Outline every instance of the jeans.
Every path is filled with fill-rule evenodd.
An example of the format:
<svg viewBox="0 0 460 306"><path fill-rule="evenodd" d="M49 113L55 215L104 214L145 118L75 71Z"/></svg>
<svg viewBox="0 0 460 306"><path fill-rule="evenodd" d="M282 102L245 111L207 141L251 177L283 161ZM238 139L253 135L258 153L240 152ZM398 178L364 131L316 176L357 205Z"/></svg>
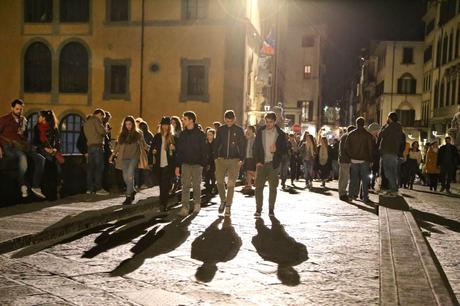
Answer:
<svg viewBox="0 0 460 306"><path fill-rule="evenodd" d="M350 176L350 163L340 163L339 166L339 173L338 186L338 190L339 196L346 196L347 194L347 187L349 182Z"/></svg>
<svg viewBox="0 0 460 306"><path fill-rule="evenodd" d="M18 159L18 182L20 186L25 185L25 174L27 170L28 166L27 156L25 153L18 149L12 146L8 145L4 145L3 150L5 155L8 156L14 157Z"/></svg>
<svg viewBox="0 0 460 306"><path fill-rule="evenodd" d="M332 179L334 179L334 181L337 177L338 179L339 173L339 167L338 160L332 160L332 164L331 162L332 168Z"/></svg>
<svg viewBox="0 0 460 306"><path fill-rule="evenodd" d="M87 190L93 192L102 189L102 178L104 167L104 154L102 146L89 146L88 149L87 175Z"/></svg>
<svg viewBox="0 0 460 306"><path fill-rule="evenodd" d="M303 160L304 172L304 177L306 181L307 182L311 182L313 179L313 172L314 160Z"/></svg>
<svg viewBox="0 0 460 306"><path fill-rule="evenodd" d="M398 157L397 155L387 154L383 154L382 157L382 164L384 171L386 179L387 177L388 183L388 188L390 192L397 192L398 190L397 179L398 181Z"/></svg>
<svg viewBox="0 0 460 306"><path fill-rule="evenodd" d="M289 172L290 160L288 155L286 154L282 156L280 167L280 177L283 184L284 184L288 177Z"/></svg>
<svg viewBox="0 0 460 306"><path fill-rule="evenodd" d="M181 169L182 194L182 206L189 209L190 195L190 189L193 184L193 190L194 206L201 205L201 190L202 172L203 166L199 165L182 164Z"/></svg>
<svg viewBox="0 0 460 306"><path fill-rule="evenodd" d="M126 185L126 196L132 196L134 191L134 179L135 171L138 165L139 161L138 159L125 159L127 160L123 160L122 167L122 169L123 179Z"/></svg>
<svg viewBox="0 0 460 306"><path fill-rule="evenodd" d="M36 188L40 188L41 186L46 161L46 157L41 154L38 152L34 152L30 154L34 162L34 168L33 183L32 187ZM60 171L59 172L60 165L56 162L58 169L58 176Z"/></svg>
<svg viewBox="0 0 460 306"><path fill-rule="evenodd" d="M369 178L370 172L370 168L367 162L361 163L351 163L351 175L349 192L351 197L357 197L359 192L360 182L362 187L363 195L362 199L367 202L368 198L368 192L370 177Z"/></svg>
<svg viewBox="0 0 460 306"><path fill-rule="evenodd" d="M238 176L240 167L238 159L229 159L219 158L215 160L217 186L221 202L226 204L230 207L233 201L234 190ZM227 191L225 188L225 176L228 172L227 187Z"/></svg>
<svg viewBox="0 0 460 306"><path fill-rule="evenodd" d="M455 166L449 166L441 165L441 170L439 178L440 178L441 186L443 188L447 190L448 191L450 190L450 186L453 179L453 177L452 168Z"/></svg>
<svg viewBox="0 0 460 306"><path fill-rule="evenodd" d="M256 188L255 192L256 204L256 210L260 212L262 211L263 201L263 192L265 185L265 183L268 179L269 187L269 210L274 210L277 194L277 189L279 182L278 174L279 172L279 167L274 170L272 163L267 163L262 166L257 167L256 173L255 184Z"/></svg>

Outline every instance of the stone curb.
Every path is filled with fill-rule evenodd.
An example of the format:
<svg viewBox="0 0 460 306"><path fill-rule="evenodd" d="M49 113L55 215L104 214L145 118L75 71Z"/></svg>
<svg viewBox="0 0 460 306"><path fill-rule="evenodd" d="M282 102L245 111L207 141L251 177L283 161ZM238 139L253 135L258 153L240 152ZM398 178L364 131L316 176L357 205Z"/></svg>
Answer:
<svg viewBox="0 0 460 306"><path fill-rule="evenodd" d="M101 210L85 211L75 216L67 218L67 217L56 223L50 226L38 233L34 233L21 236L0 242L0 254L7 253L34 244L63 236L70 233L74 233L89 229L106 224L114 220L120 220L125 219L144 213L149 210L154 210L159 202L159 197L153 197L153 198L142 200L135 204L127 206L123 206L109 207ZM177 193L170 198L176 198L179 193ZM168 203L168 207L174 206L175 204Z"/></svg>
<svg viewBox="0 0 460 306"><path fill-rule="evenodd" d="M402 197L394 198L380 197L379 216L380 250L380 305L459 305L457 300L443 271L429 245L423 235L407 203Z"/></svg>

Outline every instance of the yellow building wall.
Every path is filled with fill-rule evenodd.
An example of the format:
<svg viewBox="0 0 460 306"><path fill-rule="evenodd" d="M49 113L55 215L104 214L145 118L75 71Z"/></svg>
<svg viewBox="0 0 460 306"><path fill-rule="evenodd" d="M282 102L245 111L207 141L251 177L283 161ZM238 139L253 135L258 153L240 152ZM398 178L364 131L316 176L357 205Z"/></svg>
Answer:
<svg viewBox="0 0 460 306"><path fill-rule="evenodd" d="M102 108L112 113L112 124L116 129L125 115L140 116L141 47L141 29L140 24L142 8L140 0L131 0L131 20L127 23L118 25L106 23L106 1L98 0L90 0L90 22L83 24L23 24L23 0L1 0L0 8L0 114L10 111L10 102L19 97L24 99L26 104L26 114L37 110L53 108L59 119L69 113L89 114L96 108ZM222 120L224 94L225 27L224 22L228 8L223 9L221 5L222 1L209 1L208 20L195 25L181 20L181 0L146 0L144 48L143 117L154 128L162 115L178 115L187 110L193 110L197 113L199 122L204 126L210 125L213 121ZM58 94L58 75L59 50L67 40L78 40L89 48L89 94ZM51 47L53 66L53 93L38 94L22 93L22 65L24 49L33 39L45 40ZM210 58L209 77L209 102L196 101L180 102L181 72L180 58L190 59ZM130 100L104 100L104 58L115 59L130 59L129 82ZM159 63L160 71L153 73L149 68L152 63Z"/></svg>

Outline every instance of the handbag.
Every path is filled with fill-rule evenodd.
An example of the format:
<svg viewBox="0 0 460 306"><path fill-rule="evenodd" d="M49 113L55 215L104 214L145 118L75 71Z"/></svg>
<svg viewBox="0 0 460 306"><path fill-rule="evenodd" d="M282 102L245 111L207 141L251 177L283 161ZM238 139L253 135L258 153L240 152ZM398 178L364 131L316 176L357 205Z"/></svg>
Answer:
<svg viewBox="0 0 460 306"><path fill-rule="evenodd" d="M65 163L65 159L62 153L58 151L54 154L54 158L55 157L57 162L61 165Z"/></svg>

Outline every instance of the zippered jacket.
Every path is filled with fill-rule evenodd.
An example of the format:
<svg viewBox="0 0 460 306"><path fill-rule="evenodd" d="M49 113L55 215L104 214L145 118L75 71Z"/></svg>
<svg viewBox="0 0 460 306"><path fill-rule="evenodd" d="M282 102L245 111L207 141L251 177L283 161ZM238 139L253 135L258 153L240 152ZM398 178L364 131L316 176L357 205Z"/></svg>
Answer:
<svg viewBox="0 0 460 306"><path fill-rule="evenodd" d="M176 148L176 166L178 167L184 164L205 166L207 163L207 150L206 137L204 133L198 129L197 124L192 130L184 129L178 138Z"/></svg>
<svg viewBox="0 0 460 306"><path fill-rule="evenodd" d="M246 146L246 140L243 129L235 124L230 127L224 125L218 128L216 138L214 142L214 150L216 158L234 159L238 159L241 161L245 160Z"/></svg>

